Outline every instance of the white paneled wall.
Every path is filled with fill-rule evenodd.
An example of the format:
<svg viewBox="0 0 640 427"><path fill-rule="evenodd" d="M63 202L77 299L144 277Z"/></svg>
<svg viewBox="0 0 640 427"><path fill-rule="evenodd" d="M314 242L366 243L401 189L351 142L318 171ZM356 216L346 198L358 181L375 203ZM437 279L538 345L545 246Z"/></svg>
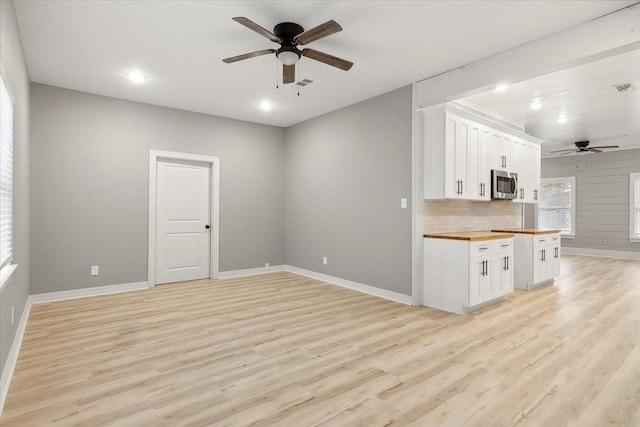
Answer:
<svg viewBox="0 0 640 427"><path fill-rule="evenodd" d="M563 239L562 246L592 250L631 252L640 253L640 243L631 242L629 238L629 216L630 208L629 173L640 172L640 149L632 149L577 156L568 156L543 159L541 166L542 178L576 177L576 210L575 239ZM525 212L527 226L535 226L535 207L528 207Z"/></svg>
<svg viewBox="0 0 640 427"><path fill-rule="evenodd" d="M424 200L424 225L425 233L438 233L462 231L479 231L500 228L520 228L522 224L522 212L521 204L505 201L477 202L459 200Z"/></svg>

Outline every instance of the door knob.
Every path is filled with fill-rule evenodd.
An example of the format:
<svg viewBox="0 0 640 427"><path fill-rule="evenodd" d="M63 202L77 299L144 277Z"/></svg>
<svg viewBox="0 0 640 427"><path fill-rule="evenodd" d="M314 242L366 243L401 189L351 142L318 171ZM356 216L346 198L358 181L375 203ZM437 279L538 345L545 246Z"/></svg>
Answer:
<svg viewBox="0 0 640 427"><path fill-rule="evenodd" d="M210 228L210 225L205 225L205 228L208 229Z"/></svg>

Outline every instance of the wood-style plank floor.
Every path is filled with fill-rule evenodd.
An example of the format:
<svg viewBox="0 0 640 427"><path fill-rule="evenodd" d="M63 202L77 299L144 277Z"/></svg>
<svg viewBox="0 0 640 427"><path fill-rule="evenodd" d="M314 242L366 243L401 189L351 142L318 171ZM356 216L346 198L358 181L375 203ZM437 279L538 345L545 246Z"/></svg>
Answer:
<svg viewBox="0 0 640 427"><path fill-rule="evenodd" d="M143 291L43 304L33 306L1 422L3 426L69 425L160 426L254 425L259 426L369 426L404 425L427 426L579 426L640 426L640 261L565 256L562 274L553 284L532 292L516 291L505 301L464 317L424 307L410 307L288 273L274 273L244 278L166 285Z"/></svg>

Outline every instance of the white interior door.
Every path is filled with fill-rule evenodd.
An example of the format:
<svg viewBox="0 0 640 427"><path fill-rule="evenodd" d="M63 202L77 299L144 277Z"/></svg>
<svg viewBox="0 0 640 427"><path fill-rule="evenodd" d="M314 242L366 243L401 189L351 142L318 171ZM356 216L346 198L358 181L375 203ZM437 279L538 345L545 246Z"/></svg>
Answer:
<svg viewBox="0 0 640 427"><path fill-rule="evenodd" d="M157 228L156 243L156 284L202 279L210 277L210 248L211 230L210 225L211 169L209 164L174 160L157 160L157 199L156 220Z"/></svg>

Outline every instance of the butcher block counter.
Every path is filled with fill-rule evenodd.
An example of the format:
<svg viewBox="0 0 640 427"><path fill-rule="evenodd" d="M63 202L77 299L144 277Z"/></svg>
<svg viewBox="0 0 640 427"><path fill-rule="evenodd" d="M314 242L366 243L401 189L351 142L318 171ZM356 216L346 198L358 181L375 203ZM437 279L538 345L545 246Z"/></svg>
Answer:
<svg viewBox="0 0 640 427"><path fill-rule="evenodd" d="M504 232L518 234L528 234L532 235L549 234L553 234L560 233L562 230L545 229L547 230L535 229L494 229L493 232Z"/></svg>
<svg viewBox="0 0 640 427"><path fill-rule="evenodd" d="M512 238L514 236L513 232L509 232L479 231L473 231L469 232L456 232L448 233L428 234L424 234L423 238L432 238L447 239L468 241L472 242L477 241Z"/></svg>

